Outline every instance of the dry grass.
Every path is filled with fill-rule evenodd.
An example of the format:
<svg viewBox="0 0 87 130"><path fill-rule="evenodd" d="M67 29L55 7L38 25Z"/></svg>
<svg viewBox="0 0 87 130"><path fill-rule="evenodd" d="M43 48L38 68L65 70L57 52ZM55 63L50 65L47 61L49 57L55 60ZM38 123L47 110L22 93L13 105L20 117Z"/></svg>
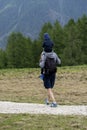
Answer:
<svg viewBox="0 0 87 130"><path fill-rule="evenodd" d="M44 103L44 99L46 95L46 91L43 86L43 83L38 77L40 73L40 69L9 69L7 70L0 70L0 100L10 101L23 102L27 102ZM0 130L87 130L87 117L85 116L63 116L43 115L39 115L21 114L0 114ZM53 90L57 101L60 104L86 104L87 106L87 66L79 66L75 67L62 67L58 69L55 86Z"/></svg>
<svg viewBox="0 0 87 130"><path fill-rule="evenodd" d="M46 96L46 91L43 86L43 83L38 77L40 73L40 69L10 69L6 70L0 70L0 100L10 101L23 102L43 103L44 103L44 99ZM55 86L53 90L57 101L60 104L86 104L87 106L87 66L80 66L78 67L68 67L62 68L64 67L59 68L57 73Z"/></svg>

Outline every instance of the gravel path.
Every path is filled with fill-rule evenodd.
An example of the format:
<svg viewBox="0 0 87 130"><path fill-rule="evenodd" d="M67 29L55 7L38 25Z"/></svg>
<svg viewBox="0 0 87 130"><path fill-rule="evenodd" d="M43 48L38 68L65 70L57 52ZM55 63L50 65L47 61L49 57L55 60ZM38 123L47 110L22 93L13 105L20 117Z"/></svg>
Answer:
<svg viewBox="0 0 87 130"><path fill-rule="evenodd" d="M82 115L87 116L87 104L86 106L82 105L77 105L79 106L73 105L74 106L70 105L71 106L63 105L59 105L59 106L55 108L51 108L51 107L44 104L40 104L26 103L20 103L12 102L0 101L0 113L7 114L5 113L12 114L24 113L37 114L45 114L60 115Z"/></svg>

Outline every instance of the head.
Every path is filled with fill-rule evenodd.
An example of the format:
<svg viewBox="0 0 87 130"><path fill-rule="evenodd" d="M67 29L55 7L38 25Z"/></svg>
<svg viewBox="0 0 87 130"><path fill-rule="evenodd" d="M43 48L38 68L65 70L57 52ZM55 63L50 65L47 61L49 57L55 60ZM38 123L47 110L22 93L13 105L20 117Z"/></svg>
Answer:
<svg viewBox="0 0 87 130"><path fill-rule="evenodd" d="M44 33L44 39L46 40L50 39L50 37L48 33Z"/></svg>

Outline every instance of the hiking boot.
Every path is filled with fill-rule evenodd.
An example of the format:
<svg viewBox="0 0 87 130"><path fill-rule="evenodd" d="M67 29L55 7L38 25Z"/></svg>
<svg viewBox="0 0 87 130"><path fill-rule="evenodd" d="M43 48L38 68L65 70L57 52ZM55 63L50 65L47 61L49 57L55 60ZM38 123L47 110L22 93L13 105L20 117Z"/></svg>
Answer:
<svg viewBox="0 0 87 130"><path fill-rule="evenodd" d="M57 107L57 103L51 103L51 107Z"/></svg>
<svg viewBox="0 0 87 130"><path fill-rule="evenodd" d="M49 105L49 102L47 98L45 100L45 104L48 105Z"/></svg>

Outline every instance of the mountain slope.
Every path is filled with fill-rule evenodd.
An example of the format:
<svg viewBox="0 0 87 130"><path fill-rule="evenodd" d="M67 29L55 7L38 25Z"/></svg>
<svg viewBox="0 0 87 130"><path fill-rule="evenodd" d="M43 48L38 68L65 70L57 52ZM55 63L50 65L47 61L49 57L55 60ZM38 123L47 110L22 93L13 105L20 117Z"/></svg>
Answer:
<svg viewBox="0 0 87 130"><path fill-rule="evenodd" d="M57 18L60 23L64 25L70 18L74 18L75 20L82 16L83 14L87 14L87 7L86 9L87 4L87 0L67 0L43 0L45 1L41 0L0 0L0 47L1 47L5 46L6 42L5 41L6 38L11 32L15 31L19 31L23 33L24 35L29 36L32 38L36 38L37 37L39 32L41 28L44 23L50 21L52 24Z"/></svg>

